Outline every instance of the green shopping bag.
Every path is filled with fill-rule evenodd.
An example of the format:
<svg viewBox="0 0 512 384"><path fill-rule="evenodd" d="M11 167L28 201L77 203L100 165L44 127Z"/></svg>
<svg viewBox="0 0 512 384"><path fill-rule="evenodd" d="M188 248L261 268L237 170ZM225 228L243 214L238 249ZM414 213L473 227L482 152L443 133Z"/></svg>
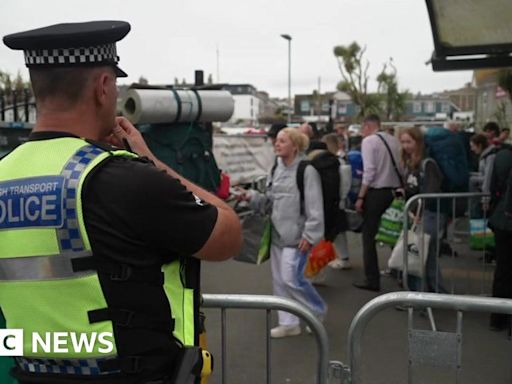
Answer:
<svg viewBox="0 0 512 384"><path fill-rule="evenodd" d="M375 240L394 247L399 239L403 226L403 218L405 202L402 198L395 198L389 208L384 213L381 218L377 235L376 234Z"/></svg>
<svg viewBox="0 0 512 384"><path fill-rule="evenodd" d="M480 250L487 249L495 247L495 239L494 234L488 227L488 219L470 219L470 248L473 250Z"/></svg>

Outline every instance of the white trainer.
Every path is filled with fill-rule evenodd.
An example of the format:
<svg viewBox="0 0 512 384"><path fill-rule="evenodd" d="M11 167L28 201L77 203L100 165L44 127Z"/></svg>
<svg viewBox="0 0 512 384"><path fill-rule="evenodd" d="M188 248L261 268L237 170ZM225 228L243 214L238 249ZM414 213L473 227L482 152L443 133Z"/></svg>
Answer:
<svg viewBox="0 0 512 384"><path fill-rule="evenodd" d="M339 269L346 270L351 269L352 267L349 259L342 259L341 262L341 268Z"/></svg>
<svg viewBox="0 0 512 384"><path fill-rule="evenodd" d="M273 338L282 338L286 337L299 335L301 334L301 330L300 325L290 326L283 325L279 325L278 327L272 328L270 334L272 339Z"/></svg>
<svg viewBox="0 0 512 384"><path fill-rule="evenodd" d="M342 268L342 260L337 258L328 263L328 266L333 269L337 270Z"/></svg>
<svg viewBox="0 0 512 384"><path fill-rule="evenodd" d="M328 264L329 267L336 270L344 270L351 269L352 267L349 259L338 259L336 258Z"/></svg>

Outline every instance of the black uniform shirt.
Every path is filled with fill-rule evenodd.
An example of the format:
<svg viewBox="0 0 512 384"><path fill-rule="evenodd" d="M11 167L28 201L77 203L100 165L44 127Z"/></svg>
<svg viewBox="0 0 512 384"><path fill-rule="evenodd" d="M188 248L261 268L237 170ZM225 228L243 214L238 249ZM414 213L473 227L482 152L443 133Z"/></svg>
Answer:
<svg viewBox="0 0 512 384"><path fill-rule="evenodd" d="M110 158L97 167L86 177L82 190L82 200L85 224L93 252L96 256L105 257L134 265L147 266L167 263L181 256L189 256L201 249L208 239L215 225L217 218L217 208L201 201L184 187L179 181L159 169L146 159L133 159L115 156ZM43 140L74 135L58 132L35 132L30 135L30 140Z"/></svg>

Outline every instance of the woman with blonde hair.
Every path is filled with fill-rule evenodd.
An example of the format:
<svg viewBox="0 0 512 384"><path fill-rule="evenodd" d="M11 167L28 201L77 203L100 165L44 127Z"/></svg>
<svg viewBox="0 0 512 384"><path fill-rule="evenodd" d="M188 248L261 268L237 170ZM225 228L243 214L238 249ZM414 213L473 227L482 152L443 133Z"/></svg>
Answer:
<svg viewBox="0 0 512 384"><path fill-rule="evenodd" d="M263 194L253 190L244 192L241 198L249 201L252 208L257 211L264 211L271 204L271 221L272 225L271 246L271 264L274 295L295 299L306 306L321 319L325 316L327 307L324 301L313 286L304 276L304 272L308 254L313 246L322 239L324 232L323 202L320 176L313 166L309 165L304 170L304 208L302 213L300 207L301 203L296 174L300 162L306 159L304 153L309 144L309 139L295 128L283 128L278 134L274 147L277 158L277 165L270 175L267 192ZM301 333L299 319L290 313L278 311L278 326L271 330L271 337L278 338L297 335Z"/></svg>

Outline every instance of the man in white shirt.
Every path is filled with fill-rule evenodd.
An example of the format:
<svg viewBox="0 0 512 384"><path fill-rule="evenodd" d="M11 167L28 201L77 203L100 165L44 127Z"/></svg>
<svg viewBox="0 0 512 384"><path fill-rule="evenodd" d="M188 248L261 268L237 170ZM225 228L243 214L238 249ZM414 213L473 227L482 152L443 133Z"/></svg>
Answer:
<svg viewBox="0 0 512 384"><path fill-rule="evenodd" d="M363 168L364 166L362 185L356 203L356 210L362 212L364 220L362 230L363 255L365 274L365 280L353 284L357 288L375 291L380 291L380 277L375 239L378 229L381 216L390 205L394 197L394 190L402 185L400 170L398 170L400 145L398 139L385 132L380 132L380 118L376 115L369 115L364 119L361 132L363 137L362 146Z"/></svg>

